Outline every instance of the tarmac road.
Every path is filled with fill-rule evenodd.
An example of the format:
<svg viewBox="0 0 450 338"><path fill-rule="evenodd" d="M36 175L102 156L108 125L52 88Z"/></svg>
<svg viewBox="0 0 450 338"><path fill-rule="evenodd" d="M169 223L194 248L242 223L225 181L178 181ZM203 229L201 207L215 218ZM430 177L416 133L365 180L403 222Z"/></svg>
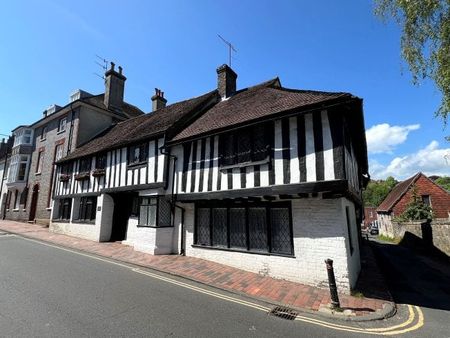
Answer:
<svg viewBox="0 0 450 338"><path fill-rule="evenodd" d="M183 280L146 270L72 251L20 237L0 233L0 337L7 337L286 337L359 337L368 335L345 329L338 329L326 325L308 322L286 320L270 316L255 303L245 305L245 299L224 292L213 294L218 290ZM361 327L371 327L391 324L391 322L373 322L365 324L353 324Z"/></svg>

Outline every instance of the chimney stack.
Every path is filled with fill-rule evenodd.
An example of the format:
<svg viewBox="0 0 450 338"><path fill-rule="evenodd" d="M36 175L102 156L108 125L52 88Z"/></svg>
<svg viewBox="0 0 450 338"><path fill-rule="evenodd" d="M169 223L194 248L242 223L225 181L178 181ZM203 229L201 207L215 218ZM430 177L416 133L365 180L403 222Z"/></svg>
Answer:
<svg viewBox="0 0 450 338"><path fill-rule="evenodd" d="M105 74L105 89L104 102L105 106L109 109L121 109L123 105L124 93L124 88L126 77L122 73L122 67L118 66L119 72L115 72L115 64L111 61L111 67Z"/></svg>
<svg viewBox="0 0 450 338"><path fill-rule="evenodd" d="M152 111L155 111L165 107L167 102L167 101L164 97L164 92L157 88L155 88L155 95L151 97L152 103Z"/></svg>
<svg viewBox="0 0 450 338"><path fill-rule="evenodd" d="M220 96L224 99L229 97L236 92L236 83L237 75L228 65L224 64L217 68L218 80L218 89Z"/></svg>

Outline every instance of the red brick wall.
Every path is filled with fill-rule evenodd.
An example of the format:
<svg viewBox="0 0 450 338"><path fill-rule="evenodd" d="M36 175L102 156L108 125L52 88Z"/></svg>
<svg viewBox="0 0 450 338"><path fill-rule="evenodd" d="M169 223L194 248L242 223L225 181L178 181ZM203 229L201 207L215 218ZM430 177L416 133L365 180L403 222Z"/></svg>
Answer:
<svg viewBox="0 0 450 338"><path fill-rule="evenodd" d="M450 194L446 192L433 182L424 176L420 176L415 183L417 188L417 192L419 196L424 195L430 195L432 209L434 218L449 218L448 212L450 212ZM408 203L410 203L412 196L411 189L409 189L407 193L403 196L393 208L394 216L398 216L405 210Z"/></svg>
<svg viewBox="0 0 450 338"><path fill-rule="evenodd" d="M376 207L365 207L364 210L365 219L364 220L364 226L367 227L371 222L376 220L377 218ZM370 212L372 212L372 217L370 217Z"/></svg>

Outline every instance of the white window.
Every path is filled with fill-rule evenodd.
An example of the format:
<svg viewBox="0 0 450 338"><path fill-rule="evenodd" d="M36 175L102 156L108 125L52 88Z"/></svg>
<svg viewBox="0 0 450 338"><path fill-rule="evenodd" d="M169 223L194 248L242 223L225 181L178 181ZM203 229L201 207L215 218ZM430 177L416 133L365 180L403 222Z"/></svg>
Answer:
<svg viewBox="0 0 450 338"><path fill-rule="evenodd" d="M41 173L42 169L43 159L44 155L44 151L39 151L38 156L36 168L36 173Z"/></svg>
<svg viewBox="0 0 450 338"><path fill-rule="evenodd" d="M32 130L28 129L24 131L23 140L22 144L31 144L32 134Z"/></svg>
<svg viewBox="0 0 450 338"><path fill-rule="evenodd" d="M60 119L59 122L58 128L58 132L62 132L65 131L67 123L67 117L64 117Z"/></svg>

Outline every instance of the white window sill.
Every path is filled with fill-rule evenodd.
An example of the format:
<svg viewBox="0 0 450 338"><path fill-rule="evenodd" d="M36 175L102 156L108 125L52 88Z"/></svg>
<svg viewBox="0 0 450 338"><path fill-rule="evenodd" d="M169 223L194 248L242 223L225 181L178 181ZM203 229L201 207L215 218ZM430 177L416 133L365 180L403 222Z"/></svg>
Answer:
<svg viewBox="0 0 450 338"><path fill-rule="evenodd" d="M12 209L13 212L19 212L21 210L19 209Z"/></svg>
<svg viewBox="0 0 450 338"><path fill-rule="evenodd" d="M62 130L61 130L57 132L57 135L64 133L66 130L66 129Z"/></svg>

